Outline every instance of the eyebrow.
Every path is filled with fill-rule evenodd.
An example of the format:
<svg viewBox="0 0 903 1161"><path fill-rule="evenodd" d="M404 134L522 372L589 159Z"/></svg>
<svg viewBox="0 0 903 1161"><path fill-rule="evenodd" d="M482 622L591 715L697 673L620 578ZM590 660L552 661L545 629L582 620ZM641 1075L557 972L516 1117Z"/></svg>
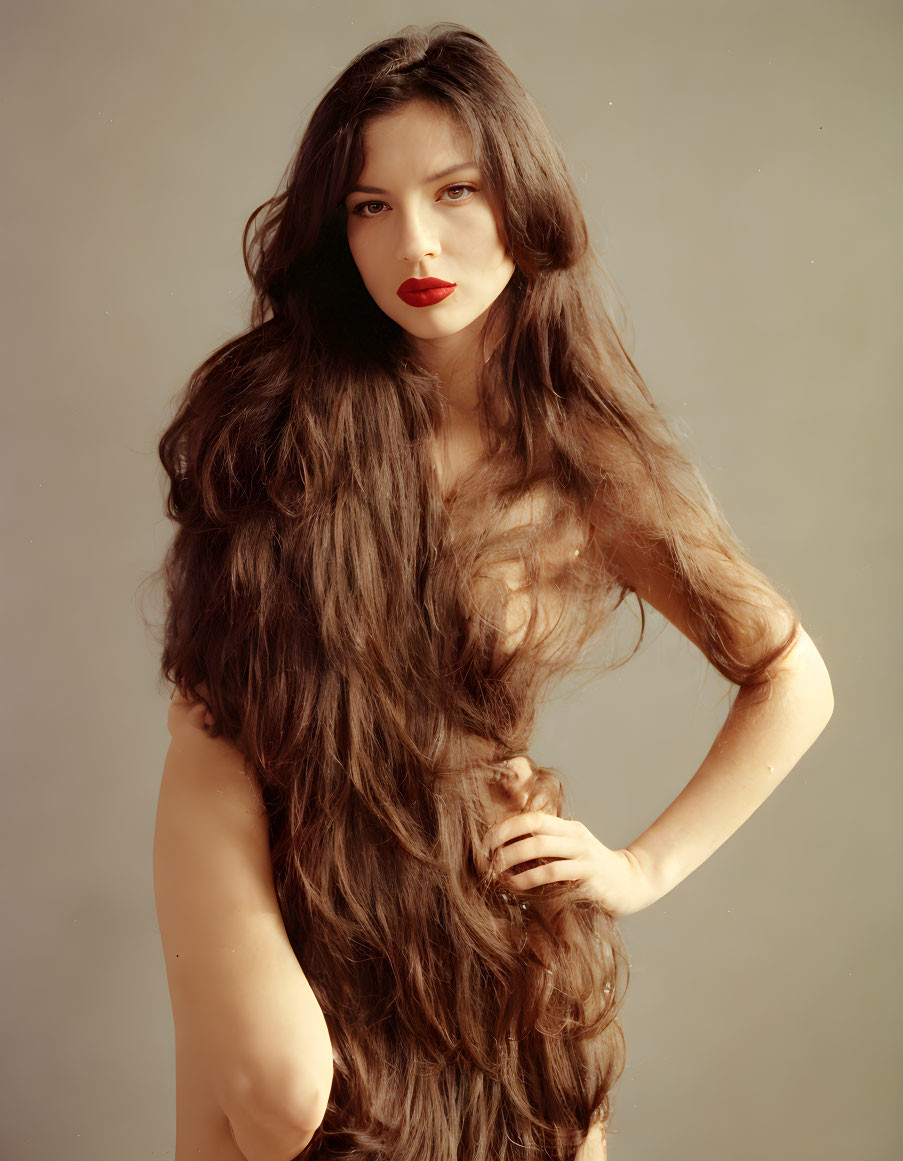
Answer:
<svg viewBox="0 0 903 1161"><path fill-rule="evenodd" d="M424 180L423 184L429 184L453 173L462 168L476 167L476 163L472 161L461 163L457 163L444 170L429 176ZM355 193L377 194L388 195L390 191L376 187L355 185L348 191L348 195Z"/></svg>

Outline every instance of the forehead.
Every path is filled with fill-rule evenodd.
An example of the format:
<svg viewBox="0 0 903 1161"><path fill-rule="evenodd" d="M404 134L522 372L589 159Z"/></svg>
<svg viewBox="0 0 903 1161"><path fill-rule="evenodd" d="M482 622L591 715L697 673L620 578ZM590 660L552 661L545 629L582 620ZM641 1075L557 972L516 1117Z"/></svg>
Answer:
<svg viewBox="0 0 903 1161"><path fill-rule="evenodd" d="M371 118L363 129L364 170L392 166L421 168L427 173L438 167L433 162L444 161L448 164L473 158L473 147L469 133L460 126L450 113L426 101L413 99L399 110Z"/></svg>

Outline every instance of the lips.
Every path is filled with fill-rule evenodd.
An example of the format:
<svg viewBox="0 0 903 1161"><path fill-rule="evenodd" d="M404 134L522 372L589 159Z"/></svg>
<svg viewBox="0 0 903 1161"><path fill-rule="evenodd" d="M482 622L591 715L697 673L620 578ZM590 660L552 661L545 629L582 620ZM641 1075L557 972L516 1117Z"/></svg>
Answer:
<svg viewBox="0 0 903 1161"><path fill-rule="evenodd" d="M412 278L402 283L396 293L407 305L418 307L424 307L436 304L454 292L456 285L437 278L416 279Z"/></svg>
<svg viewBox="0 0 903 1161"><path fill-rule="evenodd" d="M441 287L445 287L454 286L455 284L433 277L421 279L409 278L399 286L397 292L399 295Z"/></svg>

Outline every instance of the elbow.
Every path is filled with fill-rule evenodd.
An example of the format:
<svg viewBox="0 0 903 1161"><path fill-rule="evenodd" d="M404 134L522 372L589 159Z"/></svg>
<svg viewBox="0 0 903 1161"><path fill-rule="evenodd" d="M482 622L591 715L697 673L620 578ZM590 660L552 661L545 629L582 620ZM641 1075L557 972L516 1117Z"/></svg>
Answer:
<svg viewBox="0 0 903 1161"><path fill-rule="evenodd" d="M819 721L819 732L824 729L833 714L835 702L832 683L826 663L809 635L800 627L798 639L780 667L791 674L798 674L807 689L813 715Z"/></svg>
<svg viewBox="0 0 903 1161"><path fill-rule="evenodd" d="M824 675L825 686L824 703L826 712L825 721L825 726L833 714L835 704L833 688L827 668L825 666Z"/></svg>
<svg viewBox="0 0 903 1161"><path fill-rule="evenodd" d="M812 655L811 668L813 676L811 678L815 692L813 696L817 699L821 729L825 728L833 714L835 702L832 683L828 669L821 655L813 644L811 648Z"/></svg>
<svg viewBox="0 0 903 1161"><path fill-rule="evenodd" d="M819 736L827 726L833 714L835 702L833 688L828 670L820 656L816 653L816 658L807 677L808 683L807 698L809 707L807 711L815 737Z"/></svg>

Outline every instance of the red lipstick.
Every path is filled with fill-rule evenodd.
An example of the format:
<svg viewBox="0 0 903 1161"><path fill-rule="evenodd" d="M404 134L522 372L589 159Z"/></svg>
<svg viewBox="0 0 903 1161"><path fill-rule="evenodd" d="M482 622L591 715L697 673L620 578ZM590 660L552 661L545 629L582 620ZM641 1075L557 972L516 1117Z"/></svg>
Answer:
<svg viewBox="0 0 903 1161"><path fill-rule="evenodd" d="M437 278L431 277L423 279L409 278L399 286L396 293L406 304L418 307L434 305L451 294L457 285Z"/></svg>

